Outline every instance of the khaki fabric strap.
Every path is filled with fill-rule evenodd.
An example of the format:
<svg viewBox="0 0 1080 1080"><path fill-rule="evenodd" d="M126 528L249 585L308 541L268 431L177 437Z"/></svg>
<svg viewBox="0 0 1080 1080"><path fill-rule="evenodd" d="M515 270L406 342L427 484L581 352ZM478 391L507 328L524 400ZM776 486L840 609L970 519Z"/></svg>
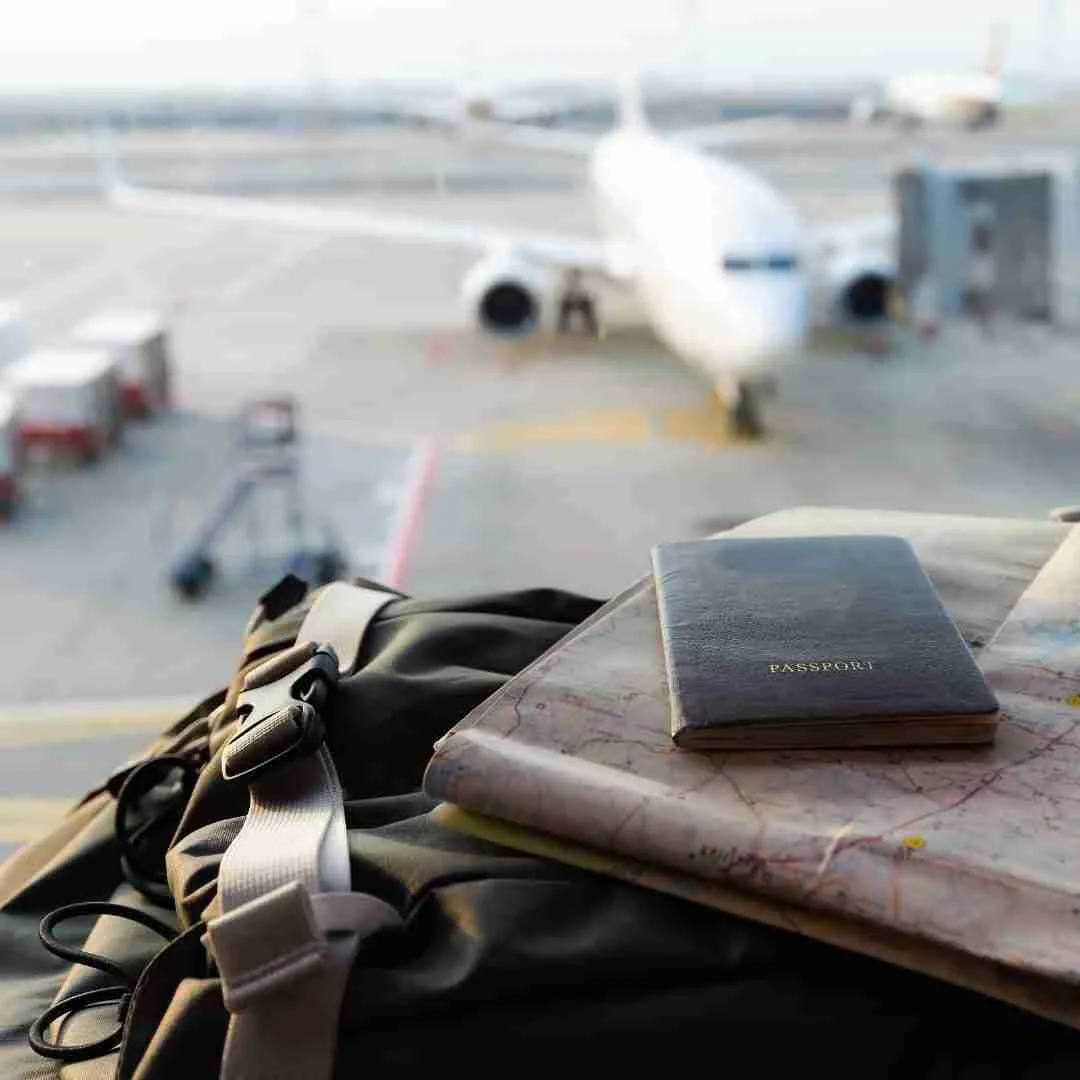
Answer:
<svg viewBox="0 0 1080 1080"><path fill-rule="evenodd" d="M222 858L218 886L221 915L208 923L207 939L221 974L230 1020L220 1080L328 1080L332 1076L341 999L355 953L363 937L396 918L391 908L372 897L352 894L342 790L329 751L324 746L251 784L249 810L241 830ZM336 582L321 590L299 631L297 641L331 645L337 656L341 675L356 667L366 634L375 617L397 594Z"/></svg>
<svg viewBox="0 0 1080 1080"><path fill-rule="evenodd" d="M231 1015L224 1059L230 1076L263 1080L307 1080L319 1068L329 1077L337 1040L340 1002L360 941L380 929L400 924L400 917L392 907L373 896L351 892L310 896L302 885L294 883L279 888L212 922L207 933L225 988L225 999Z"/></svg>
<svg viewBox="0 0 1080 1080"><path fill-rule="evenodd" d="M357 664L367 630L375 617L390 601L400 598L399 594L380 591L336 581L322 589L302 625L297 640L332 645L338 657L340 674L345 674L353 670Z"/></svg>

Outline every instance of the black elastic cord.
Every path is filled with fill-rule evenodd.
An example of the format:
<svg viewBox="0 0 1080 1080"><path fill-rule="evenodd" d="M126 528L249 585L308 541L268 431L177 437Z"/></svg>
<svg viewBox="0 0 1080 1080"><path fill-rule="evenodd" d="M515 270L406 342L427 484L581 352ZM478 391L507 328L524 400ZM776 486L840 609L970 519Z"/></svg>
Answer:
<svg viewBox="0 0 1080 1080"><path fill-rule="evenodd" d="M109 915L135 922L151 930L167 940L171 940L175 935L175 930L163 922L136 908L103 901L85 901L65 905L52 911L43 918L39 926L39 938L42 944L50 953L73 963L84 965L114 976L126 985L130 985L131 981L124 969L112 961L61 942L54 936L53 931L58 923L84 915Z"/></svg>
<svg viewBox="0 0 1080 1080"><path fill-rule="evenodd" d="M56 1001L33 1022L27 1035L32 1050L45 1057L69 1063L86 1060L112 1051L121 1045L125 1017L135 981L117 962L60 941L53 932L59 923L82 915L114 916L132 921L171 941L175 935L174 928L136 908L98 900L68 904L48 913L39 923L39 938L44 948L59 958L97 970L116 980L116 984L74 994ZM195 747L146 759L110 781L109 790L116 790L115 828L123 876L147 899L170 909L173 905L163 865L150 865L140 852L140 843L168 824L171 817L180 815L194 788L206 755L206 746ZM106 1036L92 1043L65 1045L49 1041L45 1036L50 1024L87 1008L116 1005L118 1026ZM128 829L128 819L139 800L167 782L177 770L181 773L175 792L164 793L152 811L143 815L135 828Z"/></svg>
<svg viewBox="0 0 1080 1080"><path fill-rule="evenodd" d="M108 915L132 921L171 941L175 935L174 929L139 909L102 901L88 901L70 904L56 909L43 918L39 926L39 939L47 950L58 957L105 973L118 980L118 984L94 989L65 997L54 1003L35 1020L28 1033L28 1042L39 1055L67 1062L86 1060L110 1051L119 1046L122 1038L124 1018L134 981L122 967L109 959L61 942L53 934L58 923L84 915ZM103 1038L92 1043L65 1045L48 1041L45 1036L46 1029L58 1019L87 1008L115 1004L118 1008L118 1021L116 1029Z"/></svg>
<svg viewBox="0 0 1080 1080"><path fill-rule="evenodd" d="M32 1049L41 1056L69 1063L87 1060L118 1049L122 1040L124 1015L129 994L116 987L109 986L71 995L56 1002L43 1012L32 1024L28 1032L28 1040ZM118 1005L118 1019L116 1028L104 1037L94 1042L65 1045L48 1041L45 1037L45 1032L50 1025L60 1018L84 1009L112 1004Z"/></svg>
<svg viewBox="0 0 1080 1080"><path fill-rule="evenodd" d="M116 836L120 851L122 873L131 885L152 902L165 907L172 907L173 903L166 884L166 875L162 866L150 865L139 853L138 842L180 810L190 797L198 777L201 765L191 757L181 754L168 754L146 760L131 770L118 791L114 819ZM129 812L137 801L165 782L175 769L181 772L180 788L176 798L133 829L128 828Z"/></svg>

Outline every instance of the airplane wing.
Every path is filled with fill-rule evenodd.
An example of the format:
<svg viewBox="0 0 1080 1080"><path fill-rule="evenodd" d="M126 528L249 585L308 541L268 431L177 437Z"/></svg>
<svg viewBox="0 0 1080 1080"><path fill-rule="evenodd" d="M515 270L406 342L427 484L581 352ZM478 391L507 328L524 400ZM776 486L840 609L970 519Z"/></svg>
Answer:
<svg viewBox="0 0 1080 1080"><path fill-rule="evenodd" d="M806 238L811 250L826 256L855 248L869 250L877 248L891 248L895 241L898 225L895 214L883 213L812 226L806 232Z"/></svg>
<svg viewBox="0 0 1080 1080"><path fill-rule="evenodd" d="M115 205L130 209L228 221L253 222L322 233L455 247L482 252L507 248L525 257L568 269L573 268L617 278L625 275L626 256L595 239L553 234L516 232L492 225L401 214L374 206L324 207L311 204L208 195L141 187L124 182L107 186L108 199Z"/></svg>

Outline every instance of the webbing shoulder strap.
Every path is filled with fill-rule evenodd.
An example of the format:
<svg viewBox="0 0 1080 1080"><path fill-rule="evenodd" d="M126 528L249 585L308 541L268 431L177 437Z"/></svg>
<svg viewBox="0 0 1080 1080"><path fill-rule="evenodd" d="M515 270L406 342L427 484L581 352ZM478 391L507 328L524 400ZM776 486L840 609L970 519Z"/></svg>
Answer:
<svg viewBox="0 0 1080 1080"><path fill-rule="evenodd" d="M396 594L335 582L321 590L299 631L295 647L248 674L237 704L240 725L223 752L223 772L251 778L249 810L241 830L223 857L217 882L221 915L208 922L207 938L221 976L230 1020L220 1080L328 1080L332 1074L341 1000L355 953L364 935L399 920L395 910L373 896L352 893L342 790L331 756L321 741L321 722L313 703L338 674L347 674L356 667L366 633L376 615Z"/></svg>

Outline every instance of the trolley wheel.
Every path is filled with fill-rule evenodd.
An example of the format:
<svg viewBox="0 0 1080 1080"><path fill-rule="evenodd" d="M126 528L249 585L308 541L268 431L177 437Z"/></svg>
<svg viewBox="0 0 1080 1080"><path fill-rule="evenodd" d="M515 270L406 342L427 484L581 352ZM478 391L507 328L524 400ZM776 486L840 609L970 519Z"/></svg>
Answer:
<svg viewBox="0 0 1080 1080"><path fill-rule="evenodd" d="M317 584L326 584L344 576L346 569L345 560L338 551L331 549L325 549L315 553L314 560L314 577Z"/></svg>
<svg viewBox="0 0 1080 1080"><path fill-rule="evenodd" d="M211 559L204 555L192 555L180 562L174 569L171 576L171 586L179 597L188 601L196 600L206 593L212 583L216 573L216 569Z"/></svg>
<svg viewBox="0 0 1080 1080"><path fill-rule="evenodd" d="M345 571L345 563L340 553L332 549L303 550L295 552L288 561L287 569L292 574L314 585L324 585L341 578Z"/></svg>

